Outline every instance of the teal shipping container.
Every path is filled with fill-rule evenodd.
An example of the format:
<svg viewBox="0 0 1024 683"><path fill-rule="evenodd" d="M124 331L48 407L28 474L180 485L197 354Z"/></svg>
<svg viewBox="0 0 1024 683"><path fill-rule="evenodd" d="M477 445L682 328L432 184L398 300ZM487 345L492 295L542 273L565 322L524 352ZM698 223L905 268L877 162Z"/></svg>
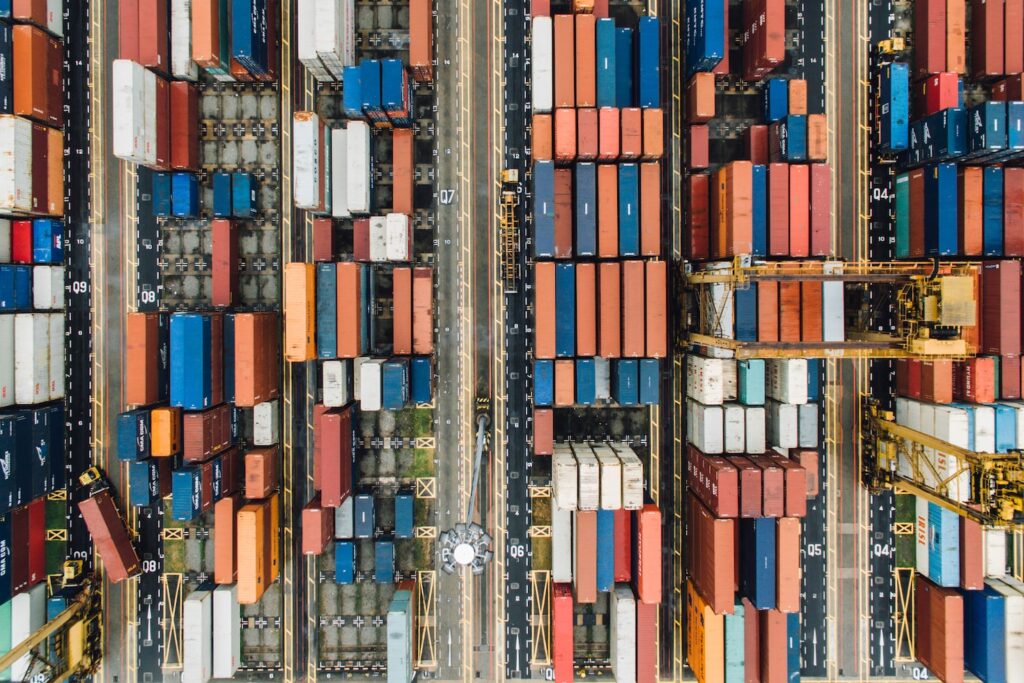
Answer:
<svg viewBox="0 0 1024 683"><path fill-rule="evenodd" d="M752 359L737 362L738 388L738 400L745 405L763 405L765 401L765 361L761 359Z"/></svg>

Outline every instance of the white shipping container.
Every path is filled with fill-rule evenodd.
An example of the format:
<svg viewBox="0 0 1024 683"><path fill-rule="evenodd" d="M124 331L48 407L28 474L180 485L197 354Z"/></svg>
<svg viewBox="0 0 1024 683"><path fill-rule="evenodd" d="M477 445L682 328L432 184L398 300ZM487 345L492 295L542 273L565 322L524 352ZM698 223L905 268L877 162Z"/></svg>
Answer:
<svg viewBox="0 0 1024 683"><path fill-rule="evenodd" d="M50 310L62 308L63 290L63 267L55 266L40 265L33 267L33 282L32 286L33 308L40 310Z"/></svg>
<svg viewBox="0 0 1024 683"><path fill-rule="evenodd" d="M345 360L332 360L323 362L323 404L330 408L345 406L349 401L349 362Z"/></svg>
<svg viewBox="0 0 1024 683"><path fill-rule="evenodd" d="M171 7L171 72L174 78L194 81L198 79L199 72L197 64L192 60L191 0L172 0Z"/></svg>
<svg viewBox="0 0 1024 683"><path fill-rule="evenodd" d="M213 631L216 635L213 645L212 676L217 679L225 679L232 678L239 668L241 651L240 605L237 599L237 585L219 585L213 592Z"/></svg>
<svg viewBox="0 0 1024 683"><path fill-rule="evenodd" d="M49 393L48 400L63 398L65 389L64 323L63 313L49 314L49 332L48 336L49 346L48 372L49 376Z"/></svg>
<svg viewBox="0 0 1024 683"><path fill-rule="evenodd" d="M45 314L20 313L15 315L15 402L26 405L46 401L49 397L49 361L50 357L49 340L49 321Z"/></svg>
<svg viewBox="0 0 1024 683"><path fill-rule="evenodd" d="M32 125L27 119L3 114L0 118L0 210L28 212L32 210ZM9 223L7 224L8 256L9 262Z"/></svg>
<svg viewBox="0 0 1024 683"><path fill-rule="evenodd" d="M0 315L0 407L5 407L13 405L15 401L15 355L14 314L9 314Z"/></svg>
<svg viewBox="0 0 1024 683"><path fill-rule="evenodd" d="M1007 563L1007 535L1005 530L997 527L983 527L983 548L984 556L983 563L986 578L1001 578L1005 576Z"/></svg>
<svg viewBox="0 0 1024 683"><path fill-rule="evenodd" d="M743 406L734 404L724 404L723 408L724 422L724 449L726 453L740 454L745 452L745 436L746 424Z"/></svg>
<svg viewBox="0 0 1024 683"><path fill-rule="evenodd" d="M196 590L187 596L184 602L182 613L182 635L183 641L181 683L206 683L212 678L213 625L213 603L212 592L208 590Z"/></svg>
<svg viewBox="0 0 1024 683"><path fill-rule="evenodd" d="M279 443L280 424L279 401L275 400L262 402L255 405L253 410L254 418L253 440L255 446L268 446Z"/></svg>
<svg viewBox="0 0 1024 683"><path fill-rule="evenodd" d="M746 432L746 453L753 454L760 454L765 452L767 447L766 418L766 412L764 406L746 406L745 410Z"/></svg>
<svg viewBox="0 0 1024 683"><path fill-rule="evenodd" d="M347 194L348 190L348 178L347 159L348 149L347 140L348 128L336 128L331 130L331 162L332 172L331 179L332 201L332 215L337 218L345 218L350 217Z"/></svg>
<svg viewBox="0 0 1024 683"><path fill-rule="evenodd" d="M767 365L768 382L767 391L768 396L784 403L797 404L807 404L807 394L808 372L806 359L786 359L784 360L768 360Z"/></svg>
<svg viewBox="0 0 1024 683"><path fill-rule="evenodd" d="M738 400L738 375L737 362L732 359L722 359L722 368L723 374L722 378L723 394L723 401L728 402Z"/></svg>
<svg viewBox="0 0 1024 683"><path fill-rule="evenodd" d="M770 400L768 404L768 424L769 440L772 446L787 449L798 448L798 410L797 405Z"/></svg>
<svg viewBox="0 0 1024 683"><path fill-rule="evenodd" d="M535 113L551 112L553 106L553 27L551 17L538 16L533 18L531 22L531 76L532 108Z"/></svg>
<svg viewBox="0 0 1024 683"><path fill-rule="evenodd" d="M615 452L610 446L603 444L594 446L593 450L598 462L600 473L600 509L614 510L622 508L622 464Z"/></svg>
<svg viewBox="0 0 1024 683"><path fill-rule="evenodd" d="M840 342L845 341L845 327L844 314L845 310L844 291L844 284L840 282L822 282L822 338L824 342ZM843 267L841 262L830 262L824 264L823 269L824 273L842 273Z"/></svg>
<svg viewBox="0 0 1024 683"><path fill-rule="evenodd" d="M117 59L112 62L111 78L112 88L112 123L113 153L115 157L134 163L145 163L145 102L144 68L139 64L130 60ZM31 125L26 121L29 138L29 155L31 151ZM31 175L29 170L28 186L31 186Z"/></svg>
<svg viewBox="0 0 1024 683"><path fill-rule="evenodd" d="M800 448L817 448L818 444L819 426L819 415L818 404L809 402L798 406L798 440Z"/></svg>
<svg viewBox="0 0 1024 683"><path fill-rule="evenodd" d="M723 367L724 361L720 359L708 358L691 353L687 358L687 375L686 392L688 397L706 405L720 405L724 400L724 374Z"/></svg>
<svg viewBox="0 0 1024 683"><path fill-rule="evenodd" d="M622 445L612 445L613 449L618 456L622 464L622 508L629 510L640 510L644 504L643 497L644 476L642 461L631 447Z"/></svg>
<svg viewBox="0 0 1024 683"><path fill-rule="evenodd" d="M346 496L341 505L335 508L335 538L340 540L351 539L354 535L354 499L350 496Z"/></svg>
<svg viewBox="0 0 1024 683"><path fill-rule="evenodd" d="M991 453L995 451L995 419L994 408L989 406L977 405L973 405L969 407L974 411L974 451L981 452Z"/></svg>
<svg viewBox="0 0 1024 683"><path fill-rule="evenodd" d="M940 405L930 408L934 436L950 444L964 448L969 448L969 418L966 410L958 407ZM944 479L954 476L960 468L960 460L947 453L927 449L926 453L932 457L930 459L938 474L938 478ZM970 475L957 476L947 485L947 492L949 496L961 502L967 502L970 489ZM927 476L931 478L931 471ZM929 485L936 485L937 481Z"/></svg>
<svg viewBox="0 0 1024 683"><path fill-rule="evenodd" d="M1008 576L1003 579L986 581L986 585L1001 594L1005 598L1004 629L1004 643L1006 682L1018 683L1024 679L1024 596L1021 592L1021 584Z"/></svg>
<svg viewBox="0 0 1024 683"><path fill-rule="evenodd" d="M566 445L557 444L554 448L552 467L552 492L556 508L564 510L575 510L578 506L578 480L577 463L570 448Z"/></svg>
<svg viewBox="0 0 1024 683"><path fill-rule="evenodd" d="M346 62L347 56L346 42L352 40L353 24L344 22L346 18L341 3L336 0L317 0L315 14L315 45L316 53L321 62L335 80L342 80L343 67L351 64L351 61Z"/></svg>
<svg viewBox="0 0 1024 683"><path fill-rule="evenodd" d="M300 111L293 115L293 180L294 203L297 208L313 211L322 211L324 204L322 155L324 144L324 125L314 112Z"/></svg>
<svg viewBox="0 0 1024 683"><path fill-rule="evenodd" d="M373 216L369 218L369 253L371 262L387 262L387 221L385 216Z"/></svg>
<svg viewBox="0 0 1024 683"><path fill-rule="evenodd" d="M47 0L46 4L47 14L47 29L55 35L62 38L64 36L63 23L63 0Z"/></svg>
<svg viewBox="0 0 1024 683"><path fill-rule="evenodd" d="M594 357L595 371L595 397L596 401L611 401L610 378L610 362L608 358Z"/></svg>
<svg viewBox="0 0 1024 683"><path fill-rule="evenodd" d="M27 591L15 595L11 600L11 628L10 632L11 644L15 646L28 638L46 623L46 581L36 585ZM26 654L14 662L10 670L12 681L22 681L28 679L28 673L34 657L30 654Z"/></svg>
<svg viewBox="0 0 1024 683"><path fill-rule="evenodd" d="M143 99L144 113L144 132L143 139L144 165L151 166L155 164L157 159L157 83L157 75L149 69L143 69L144 95Z"/></svg>
<svg viewBox="0 0 1024 683"><path fill-rule="evenodd" d="M297 43L296 48L299 61L313 77L316 81L325 82L333 80L331 74L321 62L316 52L316 6L319 0L298 0L296 10L297 32Z"/></svg>
<svg viewBox="0 0 1024 683"><path fill-rule="evenodd" d="M377 411L381 409L382 375L382 366L384 361L379 359L368 359L360 366L360 378L361 390L360 407L361 411Z"/></svg>
<svg viewBox="0 0 1024 683"><path fill-rule="evenodd" d="M346 173L348 210L351 214L365 215L370 213L371 199L371 172L370 129L366 121L348 121L345 139L347 147L346 157L347 165Z"/></svg>
<svg viewBox="0 0 1024 683"><path fill-rule="evenodd" d="M711 330L712 335L728 339L735 339L735 306L733 296L733 286L722 283L710 284L711 299L715 320ZM721 270L716 263L707 270Z"/></svg>
<svg viewBox="0 0 1024 683"><path fill-rule="evenodd" d="M353 396L355 401L361 401L361 366L370 359L366 357L358 357L353 360Z"/></svg>
<svg viewBox="0 0 1024 683"><path fill-rule="evenodd" d="M636 601L630 585L626 583L616 583L611 597L610 614L610 660L615 683L636 683L636 656L637 646Z"/></svg>
<svg viewBox="0 0 1024 683"><path fill-rule="evenodd" d="M724 414L721 406L709 406L690 400L688 409L689 417L687 422L688 436L689 441L700 450L707 454L722 454L724 450L723 434L724 424Z"/></svg>
<svg viewBox="0 0 1024 683"><path fill-rule="evenodd" d="M587 511L597 510L600 506L600 471L597 459L590 447L584 444L573 444L572 449L577 462L579 487L578 494L577 509Z"/></svg>
<svg viewBox="0 0 1024 683"><path fill-rule="evenodd" d="M11 221L8 219L0 219L0 263L9 263L11 260Z"/></svg>
<svg viewBox="0 0 1024 683"><path fill-rule="evenodd" d="M923 576L929 576L929 547L930 533L928 501L916 496L915 535L915 549L916 571Z"/></svg>
<svg viewBox="0 0 1024 683"><path fill-rule="evenodd" d="M395 213L387 213L386 218L386 257L388 261L404 262L411 260L412 250L412 231L410 218L407 214Z"/></svg>
<svg viewBox="0 0 1024 683"><path fill-rule="evenodd" d="M552 581L559 583L567 583L572 581L573 571L572 512L553 506L551 512L551 519L552 525L551 529L552 539L551 545L552 557Z"/></svg>

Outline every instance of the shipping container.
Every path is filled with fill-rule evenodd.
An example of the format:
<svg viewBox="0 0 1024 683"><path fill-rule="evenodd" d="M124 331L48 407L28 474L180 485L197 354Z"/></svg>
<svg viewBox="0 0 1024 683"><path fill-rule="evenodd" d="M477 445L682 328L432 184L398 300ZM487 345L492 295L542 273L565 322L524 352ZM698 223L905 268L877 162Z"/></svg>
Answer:
<svg viewBox="0 0 1024 683"><path fill-rule="evenodd" d="M410 26L409 53L409 63L412 74L417 81L428 82L432 81L433 67L433 37L432 4L431 0L410 0L409 18Z"/></svg>
<svg viewBox="0 0 1024 683"><path fill-rule="evenodd" d="M915 629L918 659L941 679L947 683L956 683L963 680L964 660L964 599L956 590L939 587L919 576L915 589L916 624Z"/></svg>
<svg viewBox="0 0 1024 683"><path fill-rule="evenodd" d="M699 683L721 683L724 679L724 617L714 612L701 597L692 580L688 580L686 587L686 620L687 626L686 641L687 663Z"/></svg>
<svg viewBox="0 0 1024 683"><path fill-rule="evenodd" d="M554 105L553 29L552 18L548 16L537 16L531 22L531 77L532 107L533 111L543 113L551 111Z"/></svg>
<svg viewBox="0 0 1024 683"><path fill-rule="evenodd" d="M552 659L555 681L572 681L574 677L573 639L574 623L572 586L566 583L555 583L553 587L552 628Z"/></svg>
<svg viewBox="0 0 1024 683"><path fill-rule="evenodd" d="M636 680L638 643L637 638L637 604L631 588L626 584L616 584L611 596L609 632L611 669L617 680L626 681Z"/></svg>
<svg viewBox="0 0 1024 683"><path fill-rule="evenodd" d="M661 513L656 505L646 503L636 514L635 520L636 536L636 547L633 565L636 573L636 588L638 601L650 604L661 603Z"/></svg>
<svg viewBox="0 0 1024 683"><path fill-rule="evenodd" d="M212 677L213 653L213 592L209 590L196 589L185 598L183 606L182 629L183 642L182 653L182 679L188 681L206 682ZM225 635L218 633L218 637Z"/></svg>
<svg viewBox="0 0 1024 683"><path fill-rule="evenodd" d="M686 77L690 79L696 72L707 72L713 70L723 58L727 58L727 47L725 41L725 27L727 19L724 3L717 0L688 0L685 4L685 13Z"/></svg>
<svg viewBox="0 0 1024 683"><path fill-rule="evenodd" d="M342 541L335 544L335 582L339 584L351 584L355 582L355 547L352 541Z"/></svg>
<svg viewBox="0 0 1024 683"><path fill-rule="evenodd" d="M716 614L731 613L733 609L735 579L734 575L735 523L732 519L716 518L704 504L695 498L691 500L688 518L688 530L689 542L695 551L690 554L689 575L699 593Z"/></svg>
<svg viewBox="0 0 1024 683"><path fill-rule="evenodd" d="M109 580L115 583L122 581L139 572L140 564L124 523L108 489L103 489L77 503L79 510L93 540L96 551L103 561L106 574Z"/></svg>

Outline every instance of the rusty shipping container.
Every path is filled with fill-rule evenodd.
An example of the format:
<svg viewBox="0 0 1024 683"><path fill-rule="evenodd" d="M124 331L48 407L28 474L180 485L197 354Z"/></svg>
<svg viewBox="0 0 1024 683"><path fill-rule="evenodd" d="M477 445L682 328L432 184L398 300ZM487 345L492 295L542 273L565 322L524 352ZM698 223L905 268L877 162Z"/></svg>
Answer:
<svg viewBox="0 0 1024 683"><path fill-rule="evenodd" d="M807 474L804 468L797 462L777 453L773 453L769 455L783 471L785 505L784 512L785 516L798 518L806 516L807 482Z"/></svg>
<svg viewBox="0 0 1024 683"><path fill-rule="evenodd" d="M183 81L173 81L169 83L170 93L170 167L177 170L200 171L201 163L199 148L200 142L200 133L199 92L194 84Z"/></svg>
<svg viewBox="0 0 1024 683"><path fill-rule="evenodd" d="M577 263L575 267L576 285L575 289L576 297L576 356L593 356L597 354L597 276L595 263Z"/></svg>
<svg viewBox="0 0 1024 683"><path fill-rule="evenodd" d="M777 520L776 579L776 604L779 611L790 613L800 611L801 575L802 571L801 558L801 521L794 517L782 517Z"/></svg>
<svg viewBox="0 0 1024 683"><path fill-rule="evenodd" d="M789 191L789 255L797 257L805 257L810 255L810 205L809 201L810 179L810 167L806 165L794 164L790 166Z"/></svg>
<svg viewBox="0 0 1024 683"><path fill-rule="evenodd" d="M982 351L986 353L1016 355L1021 354L1021 266L1019 261L1007 260L1003 261L986 261L982 268L982 314L981 325L984 330Z"/></svg>
<svg viewBox="0 0 1024 683"><path fill-rule="evenodd" d="M396 355L410 355L412 351L412 269L407 267L395 267L392 272L393 298L392 333L392 352Z"/></svg>
<svg viewBox="0 0 1024 683"><path fill-rule="evenodd" d="M353 403L345 408L324 412L320 419L319 482L323 505L327 507L339 507L352 492L352 467L354 452L354 412Z"/></svg>
<svg viewBox="0 0 1024 683"><path fill-rule="evenodd" d="M653 160L662 158L664 154L664 112L658 108L642 109L643 147L642 160Z"/></svg>
<svg viewBox="0 0 1024 683"><path fill-rule="evenodd" d="M831 252L831 170L829 164L811 164L810 169L809 189L810 193L810 255L815 256L828 256Z"/></svg>
<svg viewBox="0 0 1024 683"><path fill-rule="evenodd" d="M336 265L337 319L337 352L339 358L354 358L362 355L362 326L363 316L362 283L363 265L353 262L341 262Z"/></svg>
<svg viewBox="0 0 1024 683"><path fill-rule="evenodd" d="M125 401L127 405L148 405L165 399L169 375L167 348L169 341L166 318L157 313L134 312L126 314L125 327L126 356L125 361Z"/></svg>
<svg viewBox="0 0 1024 683"><path fill-rule="evenodd" d="M182 420L183 430L183 457L186 462L199 462L204 461L230 447L232 442L232 426L231 407L227 404L220 404L206 410L185 413Z"/></svg>
<svg viewBox="0 0 1024 683"><path fill-rule="evenodd" d="M1005 0L1004 11L1004 74L1018 74L1024 71L1024 0Z"/></svg>
<svg viewBox="0 0 1024 683"><path fill-rule="evenodd" d="M646 290L645 294L646 312L645 318L646 326L646 357L657 358L663 358L667 356L668 343L668 325L666 300L668 289L668 274L666 261L649 261L645 262Z"/></svg>
<svg viewBox="0 0 1024 683"><path fill-rule="evenodd" d="M661 564L661 513L658 507L652 504L646 504L635 513L634 524L636 531L636 553L634 570L636 574L636 591L638 601L648 604L657 604L661 602L662 593Z"/></svg>
<svg viewBox="0 0 1024 683"><path fill-rule="evenodd" d="M611 107L602 107L598 111L599 157L601 161L615 161L620 155L620 109Z"/></svg>
<svg viewBox="0 0 1024 683"><path fill-rule="evenodd" d="M599 295L600 311L599 320L598 355L604 358L618 358L621 354L621 316L620 312L621 292L621 264L617 262L601 262L599 266Z"/></svg>
<svg viewBox="0 0 1024 683"><path fill-rule="evenodd" d="M573 199L572 168L556 168L554 175L554 218L555 258L571 258L573 254Z"/></svg>
<svg viewBox="0 0 1024 683"><path fill-rule="evenodd" d="M278 374L280 359L278 344L279 332L277 312L268 311L252 313L239 313L235 315L235 404L240 407L252 407L259 403L275 399L279 394Z"/></svg>
<svg viewBox="0 0 1024 683"><path fill-rule="evenodd" d="M140 572L140 563L124 522L108 489L104 489L78 502L78 508L93 540L97 552L103 561L106 576L112 583L118 583Z"/></svg>
<svg viewBox="0 0 1024 683"><path fill-rule="evenodd" d="M533 431L534 453L537 455L551 455L553 451L553 411L549 408L535 408L533 418L534 426Z"/></svg>
<svg viewBox="0 0 1024 683"><path fill-rule="evenodd" d="M637 260L622 261L623 284L622 289L622 352L624 357L643 357L645 352L645 326L642 318L645 314L644 262Z"/></svg>
<svg viewBox="0 0 1024 683"><path fill-rule="evenodd" d="M598 257L603 258L613 258L618 256L618 177L617 166L613 164L599 164L597 168L598 234Z"/></svg>
<svg viewBox="0 0 1024 683"><path fill-rule="evenodd" d="M577 158L582 161L592 161L597 159L600 153L599 126L599 119L598 110L594 108L584 108L576 110L577 116L577 141L576 150Z"/></svg>
<svg viewBox="0 0 1024 683"><path fill-rule="evenodd" d="M556 322L555 299L555 263L547 261L539 261L535 264L534 301L535 316L534 325L534 357L541 359L555 358L555 334Z"/></svg>
<svg viewBox="0 0 1024 683"><path fill-rule="evenodd" d="M777 610L762 610L749 612L751 616L757 615L760 621L758 629L760 642L758 648L760 656L760 683L787 683L788 679L787 634L788 630L786 614Z"/></svg>
<svg viewBox="0 0 1024 683"><path fill-rule="evenodd" d="M825 114L812 114L807 116L807 159L811 161L817 161L822 162L827 160L827 120Z"/></svg>
<svg viewBox="0 0 1024 683"><path fill-rule="evenodd" d="M734 605L736 529L734 519L716 518L698 497L690 500L688 520L688 539L690 551L689 575L701 596L716 614L732 613Z"/></svg>
<svg viewBox="0 0 1024 683"><path fill-rule="evenodd" d="M790 168L788 164L782 163L770 163L767 170L768 176L768 254L774 256L789 256L789 184Z"/></svg>
<svg viewBox="0 0 1024 683"><path fill-rule="evenodd" d="M692 169L706 169L710 164L710 150L709 127L707 124L696 124L688 126L688 135L686 141L686 162L688 167Z"/></svg>
<svg viewBox="0 0 1024 683"><path fill-rule="evenodd" d="M946 66L945 70L959 74L967 74L965 30L966 22L966 0L946 0L946 31L945 38Z"/></svg>
<svg viewBox="0 0 1024 683"><path fill-rule="evenodd" d="M717 518L736 518L739 513L739 473L735 466L725 457L704 454L692 444L688 446L687 465L687 483L690 491L698 497Z"/></svg>
<svg viewBox="0 0 1024 683"><path fill-rule="evenodd" d="M654 161L639 164L640 196L640 206L641 256L660 256L661 238L661 162Z"/></svg>
<svg viewBox="0 0 1024 683"><path fill-rule="evenodd" d="M785 515L785 473L778 463L771 457L762 455L751 455L747 458L761 469L762 475L761 483L762 497L762 515L768 517L781 517Z"/></svg>
<svg viewBox="0 0 1024 683"><path fill-rule="evenodd" d="M743 518L752 518L762 516L762 472L760 468L748 459L744 457L730 457L729 462L737 468L738 476L739 502L739 516Z"/></svg>
<svg viewBox="0 0 1024 683"><path fill-rule="evenodd" d="M1002 75L1004 71L1004 0L971 0L972 66L972 73L975 78L982 79Z"/></svg>
<svg viewBox="0 0 1024 683"><path fill-rule="evenodd" d="M235 304L238 294L238 237L234 223L227 219L213 219L210 224L212 251L211 276L211 305L229 307Z"/></svg>
<svg viewBox="0 0 1024 683"><path fill-rule="evenodd" d="M139 31L138 35L139 51L139 63L165 76L169 75L170 62L169 57L169 42L170 38L169 23L169 0L139 0Z"/></svg>
<svg viewBox="0 0 1024 683"><path fill-rule="evenodd" d="M433 354L433 269L429 267L414 267L413 272L413 353L423 355Z"/></svg>
<svg viewBox="0 0 1024 683"><path fill-rule="evenodd" d="M555 385L555 406L560 407L572 406L575 402L575 361L568 359L555 360L555 369L554 373Z"/></svg>
<svg viewBox="0 0 1024 683"><path fill-rule="evenodd" d="M689 207L685 241L687 254L691 259L700 260L710 258L710 221L709 204L711 181L710 176L702 174L693 174L688 177L686 196Z"/></svg>
<svg viewBox="0 0 1024 683"><path fill-rule="evenodd" d="M920 77L945 71L947 58L946 49L946 0L923 0L914 4L914 53L916 75Z"/></svg>
<svg viewBox="0 0 1024 683"><path fill-rule="evenodd" d="M318 494L302 509L302 553L306 555L321 555L334 536L334 510L322 507L320 494Z"/></svg>
<svg viewBox="0 0 1024 683"><path fill-rule="evenodd" d="M822 342L823 328L822 305L822 282L806 280L800 282L801 296L800 318L801 322L801 340L807 342Z"/></svg>
<svg viewBox="0 0 1024 683"><path fill-rule="evenodd" d="M597 97L596 90L596 18L591 14L576 14L575 19L575 107L595 107Z"/></svg>
<svg viewBox="0 0 1024 683"><path fill-rule="evenodd" d="M688 83L686 101L687 105L686 114L686 122L693 124L706 123L715 117L715 77L712 73L700 72L695 74Z"/></svg>
<svg viewBox="0 0 1024 683"><path fill-rule="evenodd" d="M575 521L574 538L575 545L573 574L576 602L581 604L594 603L597 599L596 573L597 563L597 512L579 510L573 513Z"/></svg>
<svg viewBox="0 0 1024 683"><path fill-rule="evenodd" d="M531 133L531 153L533 161L549 161L553 159L553 120L552 115L548 113L542 114L534 114L532 118Z"/></svg>
<svg viewBox="0 0 1024 683"><path fill-rule="evenodd" d="M558 14L553 17L554 67L554 107L576 107L575 96L574 22L572 15Z"/></svg>
<svg viewBox="0 0 1024 683"><path fill-rule="evenodd" d="M313 260L316 262L328 262L333 260L334 242L334 226L331 218L324 218L322 217L313 219Z"/></svg>
<svg viewBox="0 0 1024 683"><path fill-rule="evenodd" d="M433 37L432 4L431 0L410 0L409 7L410 34L409 41L409 65L415 79L421 82L431 82L433 72Z"/></svg>
<svg viewBox="0 0 1024 683"><path fill-rule="evenodd" d="M982 527L978 522L970 518L959 516L959 525L960 587L966 590L979 590L984 589L985 572L984 567L985 552Z"/></svg>
<svg viewBox="0 0 1024 683"><path fill-rule="evenodd" d="M763 281L758 283L758 308L757 325L759 342L778 342L780 338L779 311L779 283Z"/></svg>
<svg viewBox="0 0 1024 683"><path fill-rule="evenodd" d="M245 478L245 497L249 499L258 499L268 497L278 487L278 450L277 446L253 448L244 454Z"/></svg>
<svg viewBox="0 0 1024 683"><path fill-rule="evenodd" d="M577 132L576 127L577 119L576 110L569 108L557 108L554 113L554 155L555 161L561 164L568 164L573 162L577 155Z"/></svg>
<svg viewBox="0 0 1024 683"><path fill-rule="evenodd" d="M945 683L962 683L964 671L964 607L962 595L955 589L939 587L919 574L916 583L915 593L916 621L915 628L918 659L940 678Z"/></svg>
<svg viewBox="0 0 1024 683"><path fill-rule="evenodd" d="M642 110L638 108L623 108L620 113L620 156L622 160L637 160L643 155L643 123Z"/></svg>

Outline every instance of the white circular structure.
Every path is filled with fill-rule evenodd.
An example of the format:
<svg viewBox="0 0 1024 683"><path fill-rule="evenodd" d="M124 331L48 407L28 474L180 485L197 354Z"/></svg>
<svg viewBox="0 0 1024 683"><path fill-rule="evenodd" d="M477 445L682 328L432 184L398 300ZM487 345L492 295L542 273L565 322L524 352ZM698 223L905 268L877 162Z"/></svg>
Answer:
<svg viewBox="0 0 1024 683"><path fill-rule="evenodd" d="M476 556L476 551L472 544L463 542L457 545L454 549L452 555L456 563L463 566L467 566L472 563Z"/></svg>

